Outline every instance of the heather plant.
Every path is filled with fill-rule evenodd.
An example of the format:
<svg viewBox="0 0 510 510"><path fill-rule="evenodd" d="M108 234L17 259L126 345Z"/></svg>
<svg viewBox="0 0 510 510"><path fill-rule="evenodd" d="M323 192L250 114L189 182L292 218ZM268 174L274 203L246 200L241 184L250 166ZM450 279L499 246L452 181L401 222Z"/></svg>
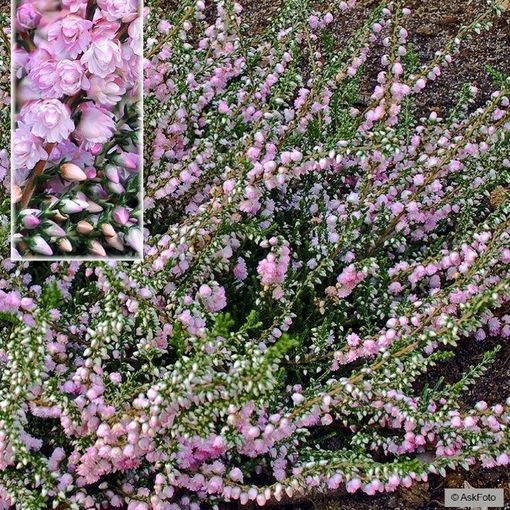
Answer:
<svg viewBox="0 0 510 510"><path fill-rule="evenodd" d="M495 361L499 347L510 335L509 296L509 80L498 75L494 93L477 107L477 89L467 85L448 115L416 116L416 96L449 67L465 39L489 28L501 9L494 1L428 62L420 64L407 41L408 10L401 1L383 1L340 51L327 33L336 16L348 16L354 2L340 2L325 13L308 0L287 0L265 34L254 36L244 26L240 5L226 1L183 0L169 13L152 4L146 14L144 123L146 232L143 262L2 263L1 317L0 500L4 508L113 508L171 510L296 501L314 491L389 492L478 463L487 468L508 465L510 399L465 405L462 396ZM444 370L472 337L485 346L485 355L454 381L425 378L436 365ZM368 105L360 108L357 93L370 55L382 48L381 67Z"/></svg>
<svg viewBox="0 0 510 510"><path fill-rule="evenodd" d="M13 256L73 256L105 257L112 256L136 257L141 254L142 246L140 199L140 101L141 85L142 21L137 0L118 2L109 0L99 1L58 1L16 2L14 16L14 80L13 187L14 217Z"/></svg>

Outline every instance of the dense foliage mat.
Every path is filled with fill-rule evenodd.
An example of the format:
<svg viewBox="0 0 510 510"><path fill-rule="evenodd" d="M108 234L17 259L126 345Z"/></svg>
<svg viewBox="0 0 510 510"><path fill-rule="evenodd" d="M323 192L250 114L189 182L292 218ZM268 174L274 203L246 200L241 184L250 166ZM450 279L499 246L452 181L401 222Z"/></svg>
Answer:
<svg viewBox="0 0 510 510"><path fill-rule="evenodd" d="M264 504L326 490L363 491L370 495L427 480L428 475L480 462L487 467L508 464L510 400L492 406L483 401L467 409L460 397L494 361L497 349L490 350L456 382L425 377L437 363L444 367L470 337L491 346L505 344L510 334L509 297L509 81L494 72L496 90L480 109L472 106L477 90L467 85L449 115L415 118L415 97L447 68L465 39L487 29L500 10L494 2L428 63L419 62L407 41L406 20L410 14L401 1L383 1L344 47L337 49L328 31L337 16L348 16L353 2L338 2L329 14L306 0L289 0L261 37L245 32L239 6L230 1L181 1L170 13L153 6L145 16L145 257L142 263L2 263L0 370L0 501L26 510L53 508L199 509L231 502ZM382 51L381 71L367 107L358 103L358 87L372 51ZM8 216L9 200L4 197L3 212ZM9 243L5 224L2 241Z"/></svg>

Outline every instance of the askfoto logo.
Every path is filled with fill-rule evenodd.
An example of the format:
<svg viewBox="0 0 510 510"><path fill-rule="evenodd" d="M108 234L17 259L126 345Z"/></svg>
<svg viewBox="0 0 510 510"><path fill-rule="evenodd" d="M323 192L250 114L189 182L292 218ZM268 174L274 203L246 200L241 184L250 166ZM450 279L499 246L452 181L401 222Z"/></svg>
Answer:
<svg viewBox="0 0 510 510"><path fill-rule="evenodd" d="M472 508L476 507L489 508L500 508L504 507L504 489L484 489L471 488L467 489L445 489L445 508Z"/></svg>

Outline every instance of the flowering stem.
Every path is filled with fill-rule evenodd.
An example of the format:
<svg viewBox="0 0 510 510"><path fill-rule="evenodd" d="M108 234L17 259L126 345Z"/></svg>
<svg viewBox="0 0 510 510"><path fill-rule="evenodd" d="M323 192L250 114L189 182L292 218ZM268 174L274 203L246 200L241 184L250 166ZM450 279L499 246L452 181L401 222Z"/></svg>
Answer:
<svg viewBox="0 0 510 510"><path fill-rule="evenodd" d="M88 0L87 4L86 13L86 19L92 20L95 8L95 0Z"/></svg>
<svg viewBox="0 0 510 510"><path fill-rule="evenodd" d="M32 197L35 187L35 182L37 178L41 175L44 169L46 164L46 160L40 160L36 165L24 189L22 196L20 200L20 205L21 209L26 208ZM56 143L48 143L45 147L45 151L46 151L49 157Z"/></svg>
<svg viewBox="0 0 510 510"><path fill-rule="evenodd" d="M31 38L27 32L22 32L20 35L26 46L28 51L31 52L35 49L35 46Z"/></svg>

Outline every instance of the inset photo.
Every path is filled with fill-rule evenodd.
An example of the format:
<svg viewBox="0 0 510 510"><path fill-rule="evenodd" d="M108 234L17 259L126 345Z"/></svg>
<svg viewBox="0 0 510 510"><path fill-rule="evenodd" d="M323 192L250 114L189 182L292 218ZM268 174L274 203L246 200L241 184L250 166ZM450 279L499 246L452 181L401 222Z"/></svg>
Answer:
<svg viewBox="0 0 510 510"><path fill-rule="evenodd" d="M142 173L142 7L138 0L114 1L43 0L39 1L15 1L12 7L12 130L11 145L12 259L77 259L96 258L141 259L143 246Z"/></svg>

